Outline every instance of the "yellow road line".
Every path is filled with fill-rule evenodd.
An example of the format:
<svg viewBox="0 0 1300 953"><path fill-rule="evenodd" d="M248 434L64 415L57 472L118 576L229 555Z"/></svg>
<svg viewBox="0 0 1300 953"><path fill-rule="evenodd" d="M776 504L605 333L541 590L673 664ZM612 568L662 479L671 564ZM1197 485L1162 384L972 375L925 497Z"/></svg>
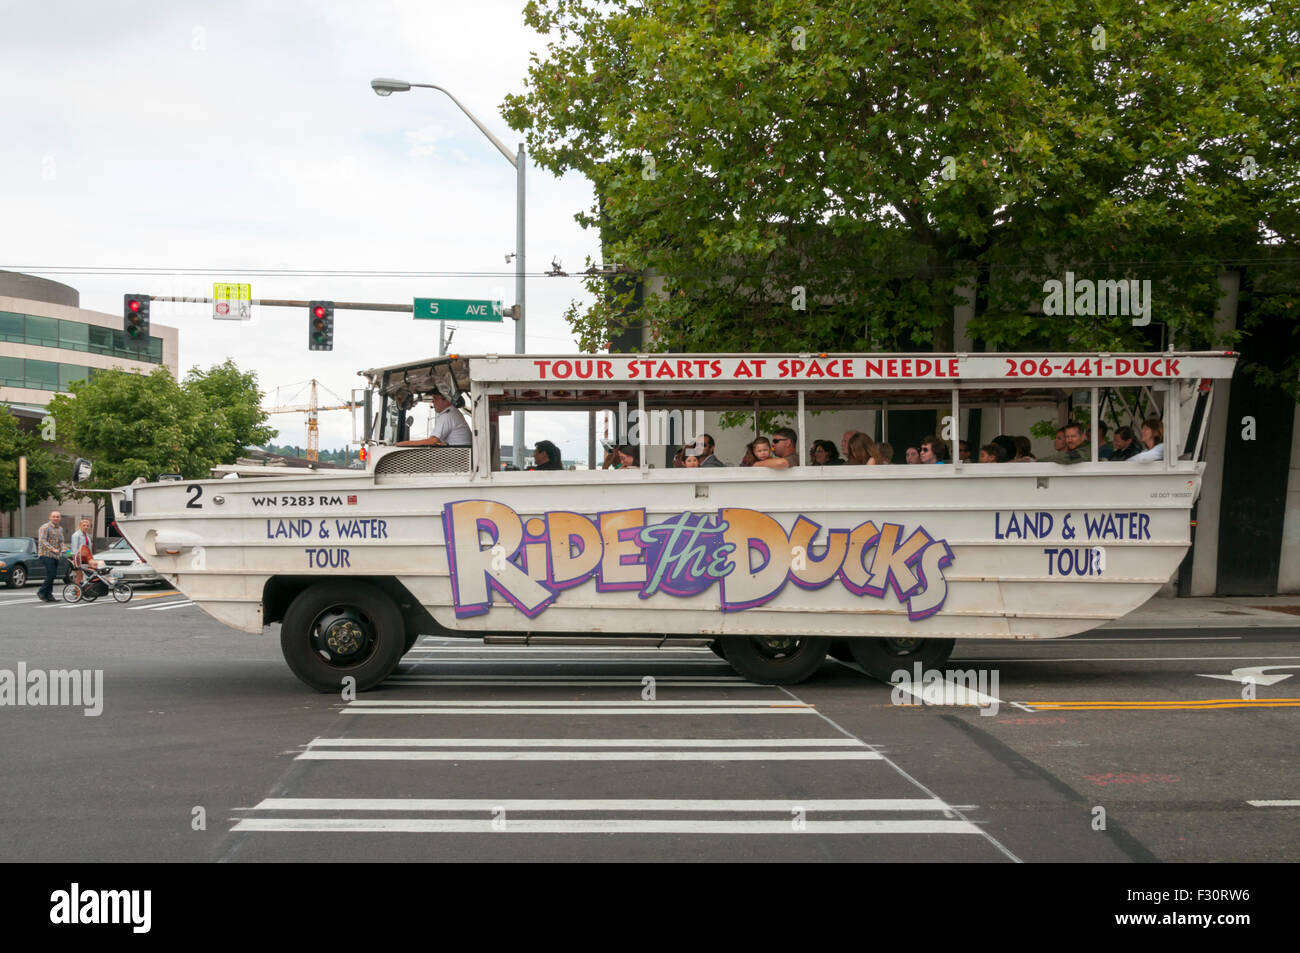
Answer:
<svg viewBox="0 0 1300 953"><path fill-rule="evenodd" d="M1300 707L1300 698L1285 698L1246 700L1238 698L1190 701L1161 701L1139 702L1107 701L1085 702L1024 702L1026 706L1036 711L1099 710L1212 710L1232 708L1255 708Z"/></svg>

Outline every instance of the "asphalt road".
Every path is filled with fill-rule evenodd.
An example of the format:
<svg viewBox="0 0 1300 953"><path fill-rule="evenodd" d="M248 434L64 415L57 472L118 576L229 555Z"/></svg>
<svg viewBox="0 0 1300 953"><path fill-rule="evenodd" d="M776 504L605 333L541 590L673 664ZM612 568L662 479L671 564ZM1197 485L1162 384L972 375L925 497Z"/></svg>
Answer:
<svg viewBox="0 0 1300 953"><path fill-rule="evenodd" d="M77 706L0 706L0 861L525 860L831 860L985 862L1294 860L1300 789L1295 743L1300 716L1300 676L1244 691L1241 682L1201 677L1261 666L1300 666L1300 628L1107 630L1054 643L962 643L948 668L985 673L980 696L955 687L929 705L829 659L816 679L790 689L750 686L705 648L510 647L424 637L390 683L353 701L314 693L297 682L279 657L277 628L258 638L223 628L173 592L142 592L128 605L43 606L32 588L0 592L0 678L5 670L103 670L102 714L89 717Z"/></svg>

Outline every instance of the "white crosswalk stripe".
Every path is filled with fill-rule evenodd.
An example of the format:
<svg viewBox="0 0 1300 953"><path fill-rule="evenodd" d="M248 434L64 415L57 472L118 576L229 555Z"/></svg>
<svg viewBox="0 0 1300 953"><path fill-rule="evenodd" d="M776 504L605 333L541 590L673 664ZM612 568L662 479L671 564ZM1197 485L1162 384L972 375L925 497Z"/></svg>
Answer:
<svg viewBox="0 0 1300 953"><path fill-rule="evenodd" d="M344 702L338 713L371 717L342 720L340 735L316 737L288 754L306 770L251 807L237 809L230 831L255 837L279 834L328 837L333 834L636 836L920 836L981 834L981 828L894 768L879 750L817 718L778 723L746 716L765 714L818 715L817 708L782 690L743 681L707 648L675 650L467 645L445 648L425 639L377 694ZM568 662L602 666L638 665L638 674L569 674L537 671L536 666ZM429 722L390 717L404 714L446 719L456 733L402 730ZM772 797L784 788L823 785L827 797ZM653 674L655 698L640 697L646 672ZM709 666L716 670L658 675L679 666ZM454 674L463 665L489 666L485 674ZM542 789L547 797L521 796Z"/></svg>

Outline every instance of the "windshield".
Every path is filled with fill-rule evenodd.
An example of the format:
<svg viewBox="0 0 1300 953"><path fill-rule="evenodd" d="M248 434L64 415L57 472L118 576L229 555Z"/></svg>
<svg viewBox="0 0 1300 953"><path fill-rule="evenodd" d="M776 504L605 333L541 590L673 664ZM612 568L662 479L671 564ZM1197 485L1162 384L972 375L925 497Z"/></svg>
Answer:
<svg viewBox="0 0 1300 953"><path fill-rule="evenodd" d="M0 551L7 551L11 552L20 551L25 551L31 548L31 541L24 538L0 538Z"/></svg>

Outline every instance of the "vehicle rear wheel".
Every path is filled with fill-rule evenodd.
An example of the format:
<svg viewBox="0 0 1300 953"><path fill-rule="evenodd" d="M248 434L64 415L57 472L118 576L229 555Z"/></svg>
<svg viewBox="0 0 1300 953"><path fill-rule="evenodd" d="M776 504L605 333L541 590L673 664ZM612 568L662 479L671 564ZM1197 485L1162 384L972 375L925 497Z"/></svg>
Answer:
<svg viewBox="0 0 1300 953"><path fill-rule="evenodd" d="M849 644L854 659L869 675L886 682L892 682L893 673L900 669L910 669L919 661L924 669L931 669L943 665L948 659L956 642L952 639L901 639L865 638L849 640Z"/></svg>
<svg viewBox="0 0 1300 953"><path fill-rule="evenodd" d="M291 670L306 684L322 692L339 692L345 677L353 677L358 692L373 688L387 678L400 662L407 637L400 611L389 597L371 585L353 580L315 584L299 594L284 613L281 634L282 653Z"/></svg>
<svg viewBox="0 0 1300 953"><path fill-rule="evenodd" d="M405 638L405 642L403 650L403 656L408 653L418 641L420 634L417 632L408 632Z"/></svg>
<svg viewBox="0 0 1300 953"><path fill-rule="evenodd" d="M715 639L709 643L709 647L712 652L725 661L727 657L723 650L719 641Z"/></svg>
<svg viewBox="0 0 1300 953"><path fill-rule="evenodd" d="M13 567L8 580L7 584L9 588L19 588L25 586L28 576L25 566L20 564Z"/></svg>
<svg viewBox="0 0 1300 953"><path fill-rule="evenodd" d="M64 601L70 603L77 603L82 597L81 588L73 582L64 586L61 594Z"/></svg>
<svg viewBox="0 0 1300 953"><path fill-rule="evenodd" d="M827 653L829 639L822 637L736 637L719 638L725 658L742 677L759 684L796 684L809 678L821 665Z"/></svg>

